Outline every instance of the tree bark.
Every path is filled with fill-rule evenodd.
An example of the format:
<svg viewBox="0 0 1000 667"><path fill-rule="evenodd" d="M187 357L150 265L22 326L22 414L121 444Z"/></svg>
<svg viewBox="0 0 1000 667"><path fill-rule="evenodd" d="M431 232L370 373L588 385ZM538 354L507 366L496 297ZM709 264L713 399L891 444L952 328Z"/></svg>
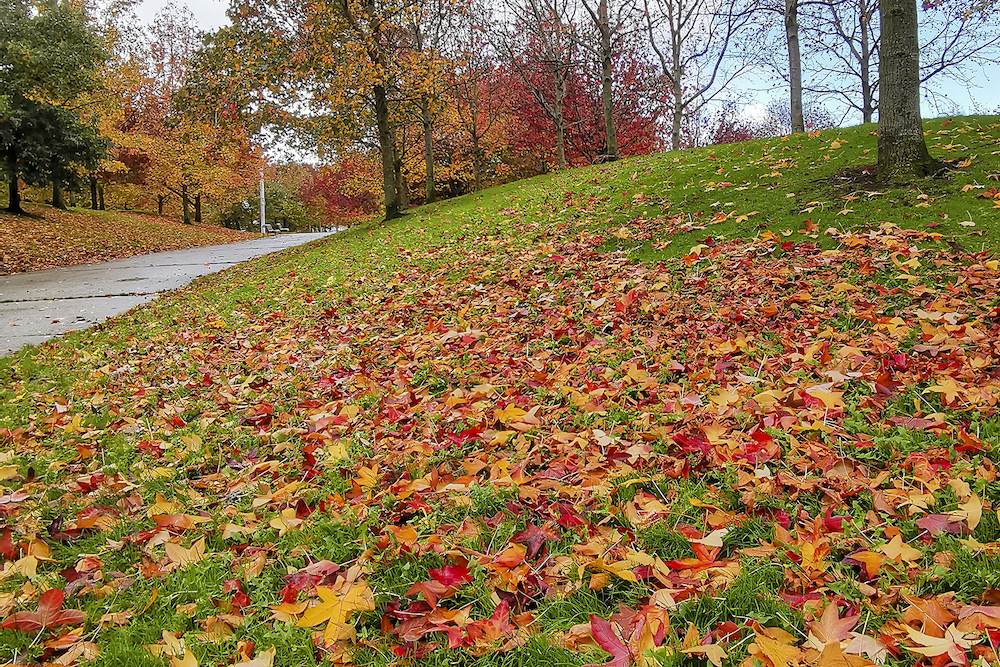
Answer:
<svg viewBox="0 0 1000 667"><path fill-rule="evenodd" d="M202 222L202 197L200 193L194 197L195 218L195 222L200 223Z"/></svg>
<svg viewBox="0 0 1000 667"><path fill-rule="evenodd" d="M880 89L878 133L878 176L882 181L905 175L928 176L940 170L944 166L930 156L924 139L920 109L920 86L917 11L916 0L879 0L881 23L881 45L879 71Z"/></svg>
<svg viewBox="0 0 1000 667"><path fill-rule="evenodd" d="M98 185L98 193L99 209L103 211L106 210L104 194L104 189L103 185Z"/></svg>
<svg viewBox="0 0 1000 667"><path fill-rule="evenodd" d="M97 180L95 176L90 176L89 180L91 201L91 210L98 210L98 193Z"/></svg>
<svg viewBox="0 0 1000 667"><path fill-rule="evenodd" d="M481 178L480 155L479 138L477 134L473 131L473 152L472 156L473 162L474 184L474 191L477 192L481 189Z"/></svg>
<svg viewBox="0 0 1000 667"><path fill-rule="evenodd" d="M17 157L12 149L8 155L7 162L8 186L9 199L7 211L14 214L23 214L24 212L21 206L21 199L18 187Z"/></svg>
<svg viewBox="0 0 1000 667"><path fill-rule="evenodd" d="M181 192L182 203L183 219L183 224L191 224L190 209L189 205L188 188L187 184L183 184Z"/></svg>
<svg viewBox="0 0 1000 667"><path fill-rule="evenodd" d="M869 38L868 24L872 15L872 8L867 4L867 0L861 0L860 4L861 42L860 75L862 91L862 111L864 123L872 123L874 111L874 92L871 80L871 68L872 50Z"/></svg>
<svg viewBox="0 0 1000 667"><path fill-rule="evenodd" d="M158 215L162 216L165 202L168 196L164 195L157 195Z"/></svg>
<svg viewBox="0 0 1000 667"><path fill-rule="evenodd" d="M428 204L435 200L435 186L433 140L432 134L433 126L433 119L430 112L430 105L428 97L422 94L420 105L423 130L426 179L425 188L425 199Z"/></svg>
<svg viewBox="0 0 1000 667"><path fill-rule="evenodd" d="M607 0L601 0L597 8L598 28L600 33L602 62L602 99L606 139L606 161L614 161L618 159L618 147L614 117L613 96L612 98L613 70L611 34Z"/></svg>
<svg viewBox="0 0 1000 667"><path fill-rule="evenodd" d="M785 0L785 9L784 18L789 64L791 130L793 134L805 132L805 128L803 115L801 58L799 40L799 29L797 16L798 0Z"/></svg>
<svg viewBox="0 0 1000 667"><path fill-rule="evenodd" d="M563 102L566 95L566 78L564 72L558 72L555 79L554 120L556 127L556 148L558 165L560 171L567 169L567 163L565 149L565 123L563 113Z"/></svg>
<svg viewBox="0 0 1000 667"><path fill-rule="evenodd" d="M58 176L53 176L52 186L53 184L52 199L52 206L61 210L66 210L65 200L64 200L62 183Z"/></svg>
<svg viewBox="0 0 1000 667"><path fill-rule="evenodd" d="M389 110L387 94L385 87L377 83L373 88L377 127L383 172L383 184L385 215L386 220L400 217L400 207L398 197L395 173L395 144L389 121Z"/></svg>

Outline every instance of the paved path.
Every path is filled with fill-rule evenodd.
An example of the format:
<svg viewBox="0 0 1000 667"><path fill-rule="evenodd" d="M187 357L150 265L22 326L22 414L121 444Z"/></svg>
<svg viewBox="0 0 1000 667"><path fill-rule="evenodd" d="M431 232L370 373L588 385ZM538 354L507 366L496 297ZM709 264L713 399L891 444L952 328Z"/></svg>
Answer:
<svg viewBox="0 0 1000 667"><path fill-rule="evenodd" d="M201 276L219 271L240 262L325 237L328 233L296 233L235 243L142 255L114 261L0 276L0 356L15 351L28 344L37 344L68 331L87 328L100 321L155 299L160 293L181 287Z"/></svg>

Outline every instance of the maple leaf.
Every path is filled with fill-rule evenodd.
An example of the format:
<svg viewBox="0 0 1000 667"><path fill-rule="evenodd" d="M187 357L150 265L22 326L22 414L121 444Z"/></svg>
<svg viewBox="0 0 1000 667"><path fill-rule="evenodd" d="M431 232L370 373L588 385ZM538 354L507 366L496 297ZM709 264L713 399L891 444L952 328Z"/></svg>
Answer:
<svg viewBox="0 0 1000 667"><path fill-rule="evenodd" d="M458 586L472 581L472 577L467 567L460 565L447 565L440 568L432 569L428 571L431 577L437 581L447 586Z"/></svg>
<svg viewBox="0 0 1000 667"><path fill-rule="evenodd" d="M375 611L374 594L366 583L355 582L348 585L342 593L327 587L317 587L317 593L321 599L321 603L308 609L295 625L299 627L311 627L327 622L327 627L324 633L324 642L329 643L342 639L354 639L353 627L347 624L348 618L356 612Z"/></svg>
<svg viewBox="0 0 1000 667"><path fill-rule="evenodd" d="M590 618L591 635L600 647L613 657L608 663L586 665L585 667L628 667L632 659L628 648L614 630L614 626L609 622L591 613Z"/></svg>
<svg viewBox="0 0 1000 667"><path fill-rule="evenodd" d="M438 599L448 597L454 593L455 589L448 585L437 580L431 580L412 584L405 594L407 596L413 596L421 593L427 602L432 608L437 607Z"/></svg>
<svg viewBox="0 0 1000 667"><path fill-rule="evenodd" d="M965 652L977 642L966 638L966 634L951 624L945 629L944 637L934 637L923 633L909 626L905 626L910 639L919 646L905 647L909 650L929 657L933 657L947 654L956 663L967 666L969 662Z"/></svg>
<svg viewBox="0 0 1000 667"><path fill-rule="evenodd" d="M86 619L86 614L80 610L62 609L65 597L62 589L50 589L40 596L38 608L36 612L18 612L6 618L0 626L6 629L15 629L28 633L35 633L44 628L50 628L62 625L81 623Z"/></svg>
<svg viewBox="0 0 1000 667"><path fill-rule="evenodd" d="M163 544L168 558L182 568L200 562L205 556L205 538L201 538L191 547L186 549L178 544L171 542Z"/></svg>
<svg viewBox="0 0 1000 667"><path fill-rule="evenodd" d="M272 647L264 651L259 652L256 657L250 660L235 663L232 667L272 667L276 653L276 647Z"/></svg>
<svg viewBox="0 0 1000 667"><path fill-rule="evenodd" d="M938 393L942 395L946 404L952 404L960 395L965 393L965 389L958 386L953 378L948 377L938 384L926 388L922 393Z"/></svg>
<svg viewBox="0 0 1000 667"><path fill-rule="evenodd" d="M510 541L514 543L523 544L527 546L527 559L534 559L537 554L547 541L557 541L561 538L559 535L547 527L539 527L533 524L529 524L526 529L515 534Z"/></svg>
<svg viewBox="0 0 1000 667"><path fill-rule="evenodd" d="M794 644L794 638L786 632L776 628L765 628L756 633L754 641L749 650L753 654L765 656L774 667L797 667L800 661L801 652Z"/></svg>
<svg viewBox="0 0 1000 667"><path fill-rule="evenodd" d="M837 602L831 602L826 608L819 621L814 621L809 627L810 631L819 641L822 646L834 642L839 643L848 640L851 636L851 631L860 619L858 615L840 618Z"/></svg>
<svg viewBox="0 0 1000 667"><path fill-rule="evenodd" d="M895 561L904 560L912 563L918 561L922 556L922 552L904 543L903 543L901 535L897 534L889 543L878 547L878 550Z"/></svg>
<svg viewBox="0 0 1000 667"><path fill-rule="evenodd" d="M943 532L954 534L962 534L969 532L968 528L963 519L956 519L953 515L947 514L931 514L917 520L916 524L931 535L935 536Z"/></svg>

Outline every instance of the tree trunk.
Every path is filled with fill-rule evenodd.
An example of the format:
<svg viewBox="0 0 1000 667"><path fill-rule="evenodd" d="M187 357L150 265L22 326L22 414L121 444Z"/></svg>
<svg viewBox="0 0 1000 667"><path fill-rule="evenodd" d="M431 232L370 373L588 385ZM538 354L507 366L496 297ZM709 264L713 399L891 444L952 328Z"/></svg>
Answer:
<svg viewBox="0 0 1000 667"><path fill-rule="evenodd" d="M558 166L560 171L565 170L567 167L565 148L565 123L563 113L563 102L566 95L566 78L564 73L559 72L555 79L554 120L556 127L556 147Z"/></svg>
<svg viewBox="0 0 1000 667"><path fill-rule="evenodd" d="M614 161L618 159L618 147L614 117L614 111L612 94L613 74L611 32L608 14L607 0L600 0L597 13L601 42L602 68L602 99L606 140L606 161Z"/></svg>
<svg viewBox="0 0 1000 667"><path fill-rule="evenodd" d="M96 176L90 176L89 180L91 201L91 210L98 210L98 186Z"/></svg>
<svg viewBox="0 0 1000 667"><path fill-rule="evenodd" d="M874 111L874 91L871 82L871 67L872 51L869 39L869 25L872 14L872 8L867 4L867 0L861 0L860 6L861 44L860 75L862 90L862 110L864 123L872 123Z"/></svg>
<svg viewBox="0 0 1000 667"><path fill-rule="evenodd" d="M883 180L902 175L928 176L944 166L930 156L924 139L920 109L920 90L917 11L915 0L879 0L881 23L881 45L879 71L880 89L878 133L878 177Z"/></svg>
<svg viewBox="0 0 1000 667"><path fill-rule="evenodd" d="M104 189L103 185L99 185L98 190L99 209L103 211L106 210L104 193Z"/></svg>
<svg viewBox="0 0 1000 667"><path fill-rule="evenodd" d="M409 206L409 199L408 186L403 168L402 158L399 154L394 162L393 173L394 185L396 194L398 207L400 211L405 211Z"/></svg>
<svg viewBox="0 0 1000 667"><path fill-rule="evenodd" d="M61 210L66 210L65 200L64 200L62 183L58 176L53 176L52 206Z"/></svg>
<svg viewBox="0 0 1000 667"><path fill-rule="evenodd" d="M474 191L477 192L481 189L481 177L480 156L479 137L473 132L473 153L472 157L473 161L474 185Z"/></svg>
<svg viewBox="0 0 1000 667"><path fill-rule="evenodd" d="M681 126L683 115L683 106L682 93L680 89L679 81L675 82L672 116L671 141L673 150L680 150L680 140Z"/></svg>
<svg viewBox="0 0 1000 667"><path fill-rule="evenodd" d="M195 217L195 222L200 223L202 222L202 198L201 194L197 194L194 199Z"/></svg>
<svg viewBox="0 0 1000 667"><path fill-rule="evenodd" d="M435 198L434 159L432 136L433 123L433 119L430 112L430 104L427 96L422 94L420 105L424 139L425 173L426 171L425 198L427 203L433 202Z"/></svg>
<svg viewBox="0 0 1000 667"><path fill-rule="evenodd" d="M183 224L191 224L190 210L189 203L189 198L187 193L188 189L187 185L183 183L181 191L183 218Z"/></svg>
<svg viewBox="0 0 1000 667"><path fill-rule="evenodd" d="M13 148L8 151L6 162L6 167L8 183L8 189L9 199L7 211L14 214L21 214L24 212L21 206L21 199L18 187L17 155Z"/></svg>
<svg viewBox="0 0 1000 667"><path fill-rule="evenodd" d="M385 215L385 220L401 217L400 208L398 200L395 172L395 141L389 123L389 109L386 89L381 85L375 85L373 89L379 141L383 172L383 184Z"/></svg>
<svg viewBox="0 0 1000 667"><path fill-rule="evenodd" d="M164 195L157 195L158 215L162 216L165 202L168 196Z"/></svg>
<svg viewBox="0 0 1000 667"><path fill-rule="evenodd" d="M803 115L801 59L799 41L799 29L797 17L798 0L785 0L785 10L784 19L789 62L791 130L793 134L805 132L805 128Z"/></svg>

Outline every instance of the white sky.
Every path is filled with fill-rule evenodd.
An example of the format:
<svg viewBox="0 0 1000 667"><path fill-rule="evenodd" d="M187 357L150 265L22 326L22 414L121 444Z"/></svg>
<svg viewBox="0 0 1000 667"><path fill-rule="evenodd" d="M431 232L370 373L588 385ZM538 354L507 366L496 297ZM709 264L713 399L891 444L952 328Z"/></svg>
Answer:
<svg viewBox="0 0 1000 667"><path fill-rule="evenodd" d="M229 5L228 0L174 0L174 5L185 6L190 9L202 29L208 31L216 29L229 22L225 13ZM151 23L157 12L168 4L169 0L145 0L136 7L136 14L143 23Z"/></svg>

